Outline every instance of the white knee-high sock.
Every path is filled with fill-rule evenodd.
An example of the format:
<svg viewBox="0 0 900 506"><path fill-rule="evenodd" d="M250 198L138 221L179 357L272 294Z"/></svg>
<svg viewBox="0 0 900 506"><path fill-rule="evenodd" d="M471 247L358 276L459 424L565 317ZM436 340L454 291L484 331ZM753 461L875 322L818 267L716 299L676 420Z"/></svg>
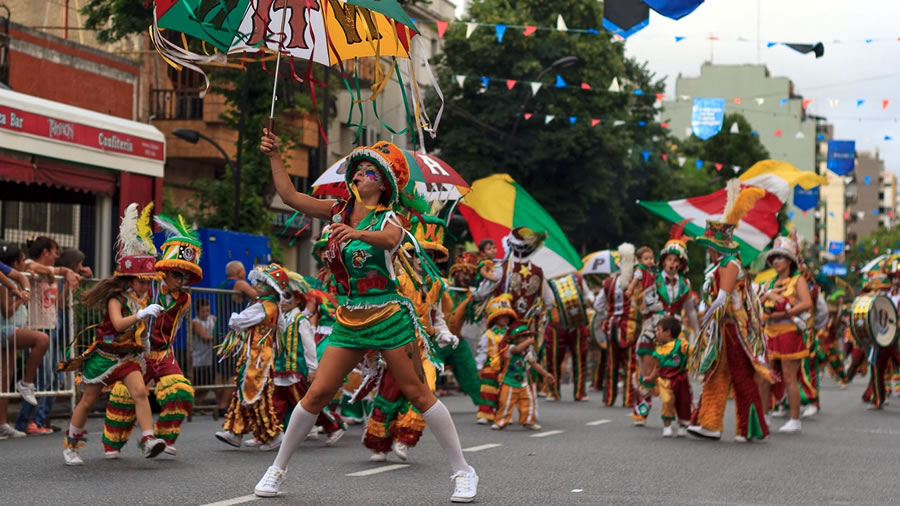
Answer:
<svg viewBox="0 0 900 506"><path fill-rule="evenodd" d="M456 429L449 412L445 405L438 399L433 406L423 413L423 415L428 427L435 436L443 450L445 454L450 460L451 466L455 472L461 471L468 472L475 471L467 463L463 455L460 443Z"/></svg>
<svg viewBox="0 0 900 506"><path fill-rule="evenodd" d="M285 471L291 458L299 446L304 440L317 420L317 414L310 413L304 409L299 402L295 407L291 416L287 431L284 436L273 465Z"/></svg>

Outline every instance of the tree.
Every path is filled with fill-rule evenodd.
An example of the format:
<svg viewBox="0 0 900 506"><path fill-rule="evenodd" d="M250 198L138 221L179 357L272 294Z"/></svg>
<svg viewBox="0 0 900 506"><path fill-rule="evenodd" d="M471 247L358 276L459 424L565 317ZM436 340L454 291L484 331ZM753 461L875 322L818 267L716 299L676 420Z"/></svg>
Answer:
<svg viewBox="0 0 900 506"><path fill-rule="evenodd" d="M238 128L241 110L245 115L243 142L238 148L241 152L241 180L240 231L268 235L272 233L272 212L268 209L273 193L268 163L258 150L259 138L269 112L274 74L262 71L258 64L250 63L243 69L219 68L214 67L206 69L212 80L212 91L225 96L226 112L221 116L226 125L234 129ZM133 0L90 0L80 11L87 16L85 23L86 28L99 30L98 39L104 42L113 42L134 34L144 33L153 20L152 4ZM233 229L234 204L233 175L228 167L221 179L204 179L193 182L196 196L179 208L186 217L204 227ZM285 73L281 74L276 119L297 117L311 110L311 102L300 86ZM284 151L288 152L300 142L302 132L286 123L276 123L275 129L281 139ZM244 85L249 86L246 105L242 97ZM192 72L186 69L181 72Z"/></svg>
<svg viewBox="0 0 900 506"><path fill-rule="evenodd" d="M465 23L455 23L445 34L444 52L436 60L447 107L434 148L441 150L441 156L470 181L497 172L508 172L551 213L581 252L612 247L626 240L640 244L662 244L669 227L634 205L636 200L667 200L714 191L709 175L679 168L671 158L667 162L659 156L674 144L669 132L656 121L655 96L665 87L643 64L625 57L623 45L615 42L602 28L598 34L542 31L526 36L519 30L507 30L501 44L493 31L479 28L467 38ZM477 0L470 4L468 21L514 25L553 26L562 12L569 27L602 27L602 4L591 0L567 0L548 2L537 0ZM571 55L579 59L573 66L550 70L541 77L542 87L534 97L529 83L556 60ZM494 80L485 90L478 76L519 80L512 90ZM615 77L624 89L619 93L606 91ZM556 88L557 76L572 87ZM455 75L470 76L460 88ZM582 82L590 84L591 90L578 89ZM554 115L556 119L545 124L545 115ZM535 114L529 121L523 113ZM592 119L601 121L592 127ZM516 136L508 134L516 127Z"/></svg>
<svg viewBox="0 0 900 506"><path fill-rule="evenodd" d="M680 150L685 156L694 157L705 161L722 163L728 171L723 178L730 177L731 166L738 166L745 170L759 161L769 159L769 153L760 141L758 135L754 135L751 125L742 115L736 113L726 115L723 120L723 126L720 133L705 141L693 135L681 144ZM708 164L704 167L711 175L715 170L713 164ZM738 133L729 133L736 122L738 126Z"/></svg>

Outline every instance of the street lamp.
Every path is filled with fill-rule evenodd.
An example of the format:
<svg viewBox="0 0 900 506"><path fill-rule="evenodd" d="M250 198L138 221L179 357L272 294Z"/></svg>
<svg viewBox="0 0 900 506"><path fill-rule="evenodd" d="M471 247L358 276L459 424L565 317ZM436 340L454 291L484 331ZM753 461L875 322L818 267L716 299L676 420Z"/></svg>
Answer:
<svg viewBox="0 0 900 506"><path fill-rule="evenodd" d="M534 94L529 93L522 105L520 113L517 116L510 132L507 136L504 143L506 147L502 164L502 168L505 169L507 163L508 155L511 150L509 149L510 141L515 137L519 123L524 114L528 104ZM569 55L558 59L553 62L549 66L542 70L532 82L538 82L547 73L555 69L568 67L574 65L579 59L575 56Z"/></svg>
<svg viewBox="0 0 900 506"><path fill-rule="evenodd" d="M173 136L195 145L201 138L214 146L222 155L227 165L232 171L234 182L234 230L239 231L240 215L240 166L233 164L231 160L225 151L216 141L200 132L190 129L177 128L172 131Z"/></svg>

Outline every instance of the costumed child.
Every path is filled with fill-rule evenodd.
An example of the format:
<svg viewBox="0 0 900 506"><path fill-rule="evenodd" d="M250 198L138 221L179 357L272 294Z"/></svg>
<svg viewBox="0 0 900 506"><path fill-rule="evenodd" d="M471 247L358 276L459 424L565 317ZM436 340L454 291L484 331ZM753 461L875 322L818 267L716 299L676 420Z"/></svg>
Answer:
<svg viewBox="0 0 900 506"><path fill-rule="evenodd" d="M260 450L269 451L279 447L283 438L281 421L277 416L272 397L276 386L272 380L275 357L278 351L280 311L279 302L288 286L288 275L281 267L275 264L256 266L247 278L260 294L242 313L232 313L229 322L230 330L220 347L219 354L223 356L237 356L236 391L231 400L225 419L223 430L216 433L216 438L230 446L241 447L243 435L252 432Z"/></svg>
<svg viewBox="0 0 900 506"><path fill-rule="evenodd" d="M277 420L282 421L285 427L294 408L308 391L309 385L314 378L318 363L314 330L306 311L318 305L317 299L310 295L310 287L303 277L293 272L288 272L289 286L281 303L282 314L280 328L282 330L281 349L275 360L274 379L275 388L273 400ZM339 416L326 407L318 416L317 424L327 435L325 446L332 446L344 435L345 427Z"/></svg>
<svg viewBox="0 0 900 506"><path fill-rule="evenodd" d="M480 339L477 350L476 363L481 381L481 403L476 414L477 423L484 425L494 423L498 402L501 368L500 345L504 338L511 322L515 320L516 314L511 305L511 299L509 295L495 297L490 300L485 309L488 328Z"/></svg>
<svg viewBox="0 0 900 506"><path fill-rule="evenodd" d="M139 221L136 203L131 203L122 217L118 240L117 268L113 276L100 282L81 296L85 307L105 307L105 312L96 332L95 340L81 356L59 364L59 371L80 371L83 388L83 394L73 413L64 442L64 457L66 465L84 465L79 451L85 444L87 432L85 426L90 411L98 399L104 387L122 381L134 403L134 411L141 430L140 447L144 458L153 458L166 449L166 442L154 435L152 416L147 389L143 378L144 354L149 348L149 318L159 316L164 308L158 304L148 304L148 293L153 279L157 277L155 252L149 225L150 205L145 208Z"/></svg>
<svg viewBox="0 0 900 506"><path fill-rule="evenodd" d="M476 286L484 280L488 280L496 283L499 279L494 273L494 268L496 261L497 248L494 241L488 238L480 240L478 248L480 257L477 267L477 274L474 282Z"/></svg>
<svg viewBox="0 0 900 506"><path fill-rule="evenodd" d="M184 375L175 357L173 345L180 326L191 307L191 297L184 285L202 282L202 270L199 264L201 253L201 244L194 230L179 216L177 221L163 215L157 215L154 220L168 237L162 245L162 255L154 267L165 275L153 297L153 302L158 303L163 307L163 313L150 320L150 350L145 356L146 364L144 374L145 385L155 381L155 396L162 410L154 427L156 436L166 441L166 453L173 456L177 453L174 443L180 433L180 426L194 403L194 390L192 384ZM135 418L134 404L125 385L118 381L110 393L105 415L103 442L106 459L119 458L121 450L131 435Z"/></svg>
<svg viewBox="0 0 900 506"><path fill-rule="evenodd" d="M679 320L672 316L668 316L657 322L655 338L658 344L653 353L654 367L647 380L656 382L661 403L661 414L664 426L663 437L671 437L675 434L671 425L677 418L678 425L677 437L685 437L692 412L692 394L687 369L690 346L686 338L679 337L682 329Z"/></svg>
<svg viewBox="0 0 900 506"><path fill-rule="evenodd" d="M556 379L538 363L533 347L535 340L536 332L529 329L529 325L523 321L516 321L511 326L501 346L502 371L498 407L492 429L499 430L503 429L510 423L514 409L518 410L520 424L527 429L540 431L541 427L537 422L538 410L535 384L531 380L530 368L536 370L543 378L546 385L553 385Z"/></svg>

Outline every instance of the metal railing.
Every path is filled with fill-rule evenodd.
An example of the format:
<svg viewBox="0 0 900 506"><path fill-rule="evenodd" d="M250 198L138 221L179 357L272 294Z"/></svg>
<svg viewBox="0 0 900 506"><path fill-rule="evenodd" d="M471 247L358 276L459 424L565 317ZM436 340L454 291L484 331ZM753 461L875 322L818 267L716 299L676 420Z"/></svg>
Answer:
<svg viewBox="0 0 900 506"><path fill-rule="evenodd" d="M203 119L203 100L199 95L199 89L189 88L181 89L151 89L150 94L150 115L157 120L198 120Z"/></svg>

